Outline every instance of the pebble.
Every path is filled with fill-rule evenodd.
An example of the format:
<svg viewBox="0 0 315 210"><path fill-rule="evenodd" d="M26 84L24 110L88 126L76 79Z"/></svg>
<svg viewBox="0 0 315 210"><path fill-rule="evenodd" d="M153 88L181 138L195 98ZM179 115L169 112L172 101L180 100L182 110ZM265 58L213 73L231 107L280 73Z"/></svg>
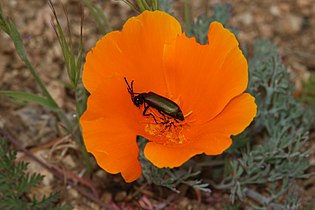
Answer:
<svg viewBox="0 0 315 210"><path fill-rule="evenodd" d="M299 16L291 14L287 14L280 19L277 24L273 25L275 26L277 31L281 34L294 34L301 30L303 25L303 18Z"/></svg>
<svg viewBox="0 0 315 210"><path fill-rule="evenodd" d="M248 26L252 24L253 22L253 16L250 12L246 12L241 14L237 17L237 18L239 22L245 24L243 25Z"/></svg>
<svg viewBox="0 0 315 210"><path fill-rule="evenodd" d="M274 16L278 17L281 16L281 12L280 8L276 5L271 5L269 9L270 13Z"/></svg>

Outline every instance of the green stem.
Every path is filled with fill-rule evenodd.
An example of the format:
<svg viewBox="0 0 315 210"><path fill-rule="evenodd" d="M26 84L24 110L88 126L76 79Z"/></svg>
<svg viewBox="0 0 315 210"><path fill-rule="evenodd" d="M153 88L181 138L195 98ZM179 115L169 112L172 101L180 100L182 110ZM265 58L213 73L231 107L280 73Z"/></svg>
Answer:
<svg viewBox="0 0 315 210"><path fill-rule="evenodd" d="M154 6L153 10L158 10L159 8L159 0L154 0Z"/></svg>
<svg viewBox="0 0 315 210"><path fill-rule="evenodd" d="M76 134L76 138L79 142L80 149L83 155L83 159L87 168L88 172L92 172L92 165L90 162L89 158L90 158L85 146L84 147L84 142L80 125L79 120L85 109L85 106L80 105L81 102L84 101L86 102L87 94L86 92L80 93L80 89L84 89L81 91L85 91L85 89L80 85L78 85L75 89L76 110L77 117L76 117L77 129L75 133ZM81 94L81 97L79 97L80 95L78 94ZM83 97L85 98L82 98Z"/></svg>
<svg viewBox="0 0 315 210"><path fill-rule="evenodd" d="M143 4L142 0L135 0L141 12L145 11L146 9L144 5Z"/></svg>
<svg viewBox="0 0 315 210"><path fill-rule="evenodd" d="M190 20L190 0L184 0L184 9L185 29L187 33L189 32L191 27Z"/></svg>
<svg viewBox="0 0 315 210"><path fill-rule="evenodd" d="M147 10L152 10L151 5L150 7L151 3L150 6L147 1L146 0L142 0L142 2L144 6Z"/></svg>
<svg viewBox="0 0 315 210"><path fill-rule="evenodd" d="M99 15L100 15L95 7L93 7L92 2L89 0L84 0L84 2L88 8L90 12L94 18L97 24L99 29L104 36L107 33L106 30L103 25ZM104 23L107 24L107 21Z"/></svg>
<svg viewBox="0 0 315 210"><path fill-rule="evenodd" d="M90 173L91 173L93 168L91 163L90 160L90 156L87 150L86 149L83 139L82 133L80 129L80 126L78 126L78 130L80 131L74 133L77 135L74 135L77 140L81 142L77 144L79 145L82 155L83 155L83 160L85 165L87 169L87 172Z"/></svg>

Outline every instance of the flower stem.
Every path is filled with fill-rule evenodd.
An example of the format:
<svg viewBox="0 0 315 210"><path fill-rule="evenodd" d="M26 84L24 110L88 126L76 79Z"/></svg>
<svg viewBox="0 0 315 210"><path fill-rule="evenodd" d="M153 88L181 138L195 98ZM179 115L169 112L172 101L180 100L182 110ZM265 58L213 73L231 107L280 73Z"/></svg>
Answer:
<svg viewBox="0 0 315 210"><path fill-rule="evenodd" d="M190 0L184 0L184 17L185 27L186 31L190 31L191 26L190 21Z"/></svg>

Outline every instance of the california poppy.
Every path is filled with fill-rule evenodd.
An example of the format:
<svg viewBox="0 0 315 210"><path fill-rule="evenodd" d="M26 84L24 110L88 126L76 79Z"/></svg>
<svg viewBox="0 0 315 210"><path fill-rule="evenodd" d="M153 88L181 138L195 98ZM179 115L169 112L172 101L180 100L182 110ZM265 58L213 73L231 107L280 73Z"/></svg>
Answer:
<svg viewBox="0 0 315 210"><path fill-rule="evenodd" d="M256 114L256 105L252 96L243 92L247 89L248 77L247 61L238 46L238 42L233 34L217 22L213 22L209 28L208 37L209 43L205 45L198 44L194 38L189 38L183 33L179 22L173 17L161 11L146 11L141 14L128 20L121 31L114 31L105 35L87 55L83 73L83 84L91 94L88 99L87 109L80 120L87 150L93 154L98 164L109 173L121 173L126 182L131 182L137 179L141 174L142 169L138 159L139 151L135 136L142 136L149 140L144 149L144 156L157 167L177 167L197 154L216 155L220 154L231 145L231 135L240 134L250 123ZM180 120L162 112L157 108L149 107L144 116L143 112L146 104L136 107L127 89L131 84L133 80L133 92L138 93L145 93L152 92L166 98L180 107L185 119Z"/></svg>

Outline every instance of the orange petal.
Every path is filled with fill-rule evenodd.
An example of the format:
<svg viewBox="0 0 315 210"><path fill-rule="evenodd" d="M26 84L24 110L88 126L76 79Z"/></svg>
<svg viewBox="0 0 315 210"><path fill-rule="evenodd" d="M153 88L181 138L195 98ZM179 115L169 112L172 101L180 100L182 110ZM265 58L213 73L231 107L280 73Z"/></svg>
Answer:
<svg viewBox="0 0 315 210"><path fill-rule="evenodd" d="M121 32L112 32L103 37L92 50L88 54L86 63L83 73L83 78L84 84L91 93L101 84L103 79L110 73L117 72L123 77L127 77L128 81L135 80L135 92L144 92L153 91L163 95L165 92L165 80L162 61L165 43L172 43L181 32L181 27L178 21L173 17L164 12L158 11L151 12L146 11L136 17L131 18L126 22Z"/></svg>
<svg viewBox="0 0 315 210"><path fill-rule="evenodd" d="M181 165L192 157L203 152L204 151L192 144L191 145L187 145L187 144L182 146L170 147L152 142L148 142L150 143L147 143L144 149L144 154L146 158L156 166L160 168L167 167L171 168L180 166Z"/></svg>
<svg viewBox="0 0 315 210"><path fill-rule="evenodd" d="M250 124L256 114L256 105L254 101L254 97L247 93L244 93L232 99L220 114L204 125L190 127L190 133L195 133L194 135L190 134L189 138L191 142L188 144L169 147L159 144L151 143L150 147L145 147L145 156L155 165L159 167L175 167L182 164L196 154L204 153L208 155L216 155L220 154L230 147L232 143L230 136L239 134L241 132Z"/></svg>
<svg viewBox="0 0 315 210"><path fill-rule="evenodd" d="M232 142L231 138L229 136L220 134L208 133L209 134L202 135L200 139L193 143L195 147L203 148L202 149L202 151L207 155L217 155L221 154L227 149L231 146Z"/></svg>
<svg viewBox="0 0 315 210"><path fill-rule="evenodd" d="M96 44L96 46L89 51L86 57L86 62L83 70L82 77L83 83L85 87L89 92L93 92L102 82L104 78L108 77L109 74L117 69L117 63L122 62L122 57L118 47L116 41L120 36L120 32L116 31L113 31L100 39Z"/></svg>
<svg viewBox="0 0 315 210"><path fill-rule="evenodd" d="M88 99L87 106L87 110L85 114L85 118L93 118L93 116L101 118L102 117L111 118L120 118L123 123L136 130L136 128L138 125L138 120L143 117L139 109L134 105L132 101L125 82L123 78L118 74L114 73L108 75L107 78L103 79L102 84L95 90L91 94Z"/></svg>
<svg viewBox="0 0 315 210"><path fill-rule="evenodd" d="M94 90L88 99L87 110L80 119L85 145L88 151L94 155L98 163L102 168L110 173L118 173L120 172L127 182L137 179L141 173L141 167L138 160L139 150L136 141L137 132L141 129L137 119L142 116L138 109L134 105L131 100L124 81L118 74L112 74L112 77L108 76L96 90ZM130 168L131 164L134 168Z"/></svg>
<svg viewBox="0 0 315 210"><path fill-rule="evenodd" d="M138 162L139 150L136 141L136 133L127 126L124 126L124 122L119 119L110 119L102 118L95 120L90 121L86 121L84 115L81 119L81 123L83 132L83 136L85 141L85 145L88 151L94 155L98 165L108 172L115 174L120 172L127 182L135 181L141 174L141 167L139 161Z"/></svg>
<svg viewBox="0 0 315 210"><path fill-rule="evenodd" d="M208 122L202 130L199 130L200 134L200 138L193 142L194 146L198 148L202 148L206 155L216 155L220 154L224 151L229 148L232 142L230 135L236 135L242 132L252 121L256 114L256 105L254 101L254 97L247 93L245 93L238 96L231 100L231 101L217 117Z"/></svg>
<svg viewBox="0 0 315 210"><path fill-rule="evenodd" d="M240 94L246 89L248 81L247 62L244 56L238 47L238 43L234 35L217 22L211 24L208 35L209 44L205 45L197 44L194 38L187 38L184 34L178 38L176 42L172 45L166 46L165 51L165 65L168 69L167 74L167 79L169 86L170 96L179 97L180 106L183 110L185 114L192 111L195 118L201 123L211 119L221 112L226 105L231 99Z"/></svg>
<svg viewBox="0 0 315 210"><path fill-rule="evenodd" d="M230 101L229 103L219 115L210 121L206 125L206 131L210 133L218 133L232 135L236 135L242 132L252 121L255 116L256 116L257 108L254 97L247 93L243 93Z"/></svg>

